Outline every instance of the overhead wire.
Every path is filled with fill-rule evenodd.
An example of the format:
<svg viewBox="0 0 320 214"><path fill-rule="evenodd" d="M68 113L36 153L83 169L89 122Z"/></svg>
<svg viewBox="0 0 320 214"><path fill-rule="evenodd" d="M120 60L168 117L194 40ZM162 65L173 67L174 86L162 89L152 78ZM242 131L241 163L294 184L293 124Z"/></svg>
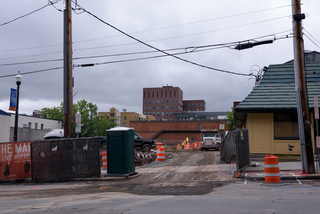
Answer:
<svg viewBox="0 0 320 214"><path fill-rule="evenodd" d="M60 0L55 1L57 2L52 2L49 0L47 1L49 2L45 5L37 9L26 14L16 18L7 22L0 24L0 27L8 24L20 19L32 14L36 12L41 10L50 5L52 5L58 2Z"/></svg>
<svg viewBox="0 0 320 214"><path fill-rule="evenodd" d="M52 70L63 69L63 67L54 67L56 68L51 68L39 70L32 71L26 72L21 72L18 74L24 74L22 75L37 73L48 71ZM6 75L1 75L0 78L2 78L16 76L16 74L10 74Z"/></svg>
<svg viewBox="0 0 320 214"><path fill-rule="evenodd" d="M232 74L236 75L247 76L253 76L253 74L252 73L248 74L245 74L231 71L215 68L197 63L181 58L166 52L160 49L146 43L126 33L118 28L103 20L97 16L88 11L79 5L78 4L79 8L80 8L88 14L95 18L101 22L116 30L121 33L134 40L142 44L158 51L164 54L185 62L191 64L201 67L220 72Z"/></svg>
<svg viewBox="0 0 320 214"><path fill-rule="evenodd" d="M320 42L314 37L304 28L303 29L306 33L303 34L315 45L319 48L320 48ZM309 38L312 37L313 39ZM315 41L312 40L314 39Z"/></svg>
<svg viewBox="0 0 320 214"><path fill-rule="evenodd" d="M130 32L130 34L134 34L147 32L164 29L177 27L182 26L195 24L199 23L212 21L217 20L234 17L266 11L282 8L291 6L293 5L282 5L284 6L275 7L259 10L243 13L221 17L210 19L197 21L188 23L163 27L146 30L138 31L134 32ZM166 40L178 38L206 33L214 32L222 30L226 30L240 27L252 25L275 20L287 17L285 16L283 17L279 17L274 19L266 20L254 23L245 24L245 25L231 27L229 28L219 29L212 31L202 32L194 34L178 36L176 37L171 37L167 38L148 41L146 42ZM54 44L56 45L52 45L33 47L25 48L10 50L4 50L0 51L1 52L17 51L24 50L40 48L47 47L60 46L63 44ZM76 41L72 43L80 43L99 40L116 37L122 36L124 34L119 34L117 35L111 36L93 39L88 40ZM101 47L87 48L88 50L91 49L108 47L123 46L121 45L116 45L114 46L107 46ZM81 14L80 13L76 13L76 10L80 10L77 6L77 1L75 1L76 7L73 11L77 14ZM136 43L131 43L127 44L122 44L125 45L129 45L134 44ZM77 50L86 50L86 48L82 48L84 49L74 49ZM58 11L63 11L59 9L58 9L52 4ZM53 3L55 3L59 1L59 0L55 2Z"/></svg>

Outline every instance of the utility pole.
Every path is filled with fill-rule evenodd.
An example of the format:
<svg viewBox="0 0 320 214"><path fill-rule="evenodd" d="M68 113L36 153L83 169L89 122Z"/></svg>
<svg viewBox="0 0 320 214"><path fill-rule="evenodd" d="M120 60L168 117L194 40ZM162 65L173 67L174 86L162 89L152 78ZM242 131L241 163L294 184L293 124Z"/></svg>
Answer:
<svg viewBox="0 0 320 214"><path fill-rule="evenodd" d="M303 173L310 174L316 173L315 172L312 143L311 132L311 128L307 87L305 67L304 60L304 47L302 31L302 21L305 17L305 15L301 13L301 5L300 0L292 0L293 28L293 35L294 57L295 85L297 104L297 108L299 131L300 143L301 149L302 165Z"/></svg>
<svg viewBox="0 0 320 214"><path fill-rule="evenodd" d="M72 138L73 136L73 82L73 78L72 71L73 67L72 60L72 32L71 9L71 0L65 0L66 6L64 12L64 138Z"/></svg>

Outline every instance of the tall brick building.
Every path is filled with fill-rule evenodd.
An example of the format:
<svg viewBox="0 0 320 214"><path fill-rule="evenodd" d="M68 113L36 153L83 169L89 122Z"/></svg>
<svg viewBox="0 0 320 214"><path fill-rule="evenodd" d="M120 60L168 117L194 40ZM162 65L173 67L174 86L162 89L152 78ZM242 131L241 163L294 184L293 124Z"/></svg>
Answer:
<svg viewBox="0 0 320 214"><path fill-rule="evenodd" d="M162 87L152 88L143 88L143 107L142 111L144 115L150 115L155 116L156 120L173 120L175 114L181 114L185 111L205 111L205 100L189 100L183 101L183 91L179 87L167 86Z"/></svg>

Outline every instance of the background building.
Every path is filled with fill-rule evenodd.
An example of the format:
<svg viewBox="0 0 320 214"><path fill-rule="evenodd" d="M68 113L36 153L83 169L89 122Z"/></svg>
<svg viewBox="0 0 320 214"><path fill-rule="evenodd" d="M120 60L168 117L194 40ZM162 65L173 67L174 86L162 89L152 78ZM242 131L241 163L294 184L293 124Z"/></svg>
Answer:
<svg viewBox="0 0 320 214"><path fill-rule="evenodd" d="M146 115L133 112L127 112L126 109L123 109L123 112L121 112L117 109L113 107L114 108L110 108L110 112L98 112L98 115L100 119L103 119L105 117L110 120L111 123L116 123L116 126L119 127L131 127L130 122L133 121L138 121L155 120L155 117L151 115Z"/></svg>
<svg viewBox="0 0 320 214"><path fill-rule="evenodd" d="M183 111L205 111L206 109L206 104L205 100L183 100Z"/></svg>
<svg viewBox="0 0 320 214"><path fill-rule="evenodd" d="M183 114L183 111L205 111L205 100L189 100L183 101L183 91L179 87L167 86L162 87L150 88L143 88L143 115L150 115L155 116L156 120L174 120L176 114ZM186 110L185 109L186 106Z"/></svg>

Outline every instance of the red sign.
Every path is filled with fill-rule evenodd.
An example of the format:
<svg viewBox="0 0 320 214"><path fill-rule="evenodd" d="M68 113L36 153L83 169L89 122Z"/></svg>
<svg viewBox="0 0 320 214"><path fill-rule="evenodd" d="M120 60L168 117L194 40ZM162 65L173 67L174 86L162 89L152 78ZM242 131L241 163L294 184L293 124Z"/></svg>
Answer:
<svg viewBox="0 0 320 214"><path fill-rule="evenodd" d="M4 143L0 143L0 180L11 180L26 179L31 177L31 158L30 143L29 141L27 142L20 142Z"/></svg>
<svg viewBox="0 0 320 214"><path fill-rule="evenodd" d="M81 114L80 113L76 113L76 122L77 124L81 124Z"/></svg>
<svg viewBox="0 0 320 214"><path fill-rule="evenodd" d="M319 112L318 101L318 97L315 96L314 99L314 111L315 119L319 119Z"/></svg>

